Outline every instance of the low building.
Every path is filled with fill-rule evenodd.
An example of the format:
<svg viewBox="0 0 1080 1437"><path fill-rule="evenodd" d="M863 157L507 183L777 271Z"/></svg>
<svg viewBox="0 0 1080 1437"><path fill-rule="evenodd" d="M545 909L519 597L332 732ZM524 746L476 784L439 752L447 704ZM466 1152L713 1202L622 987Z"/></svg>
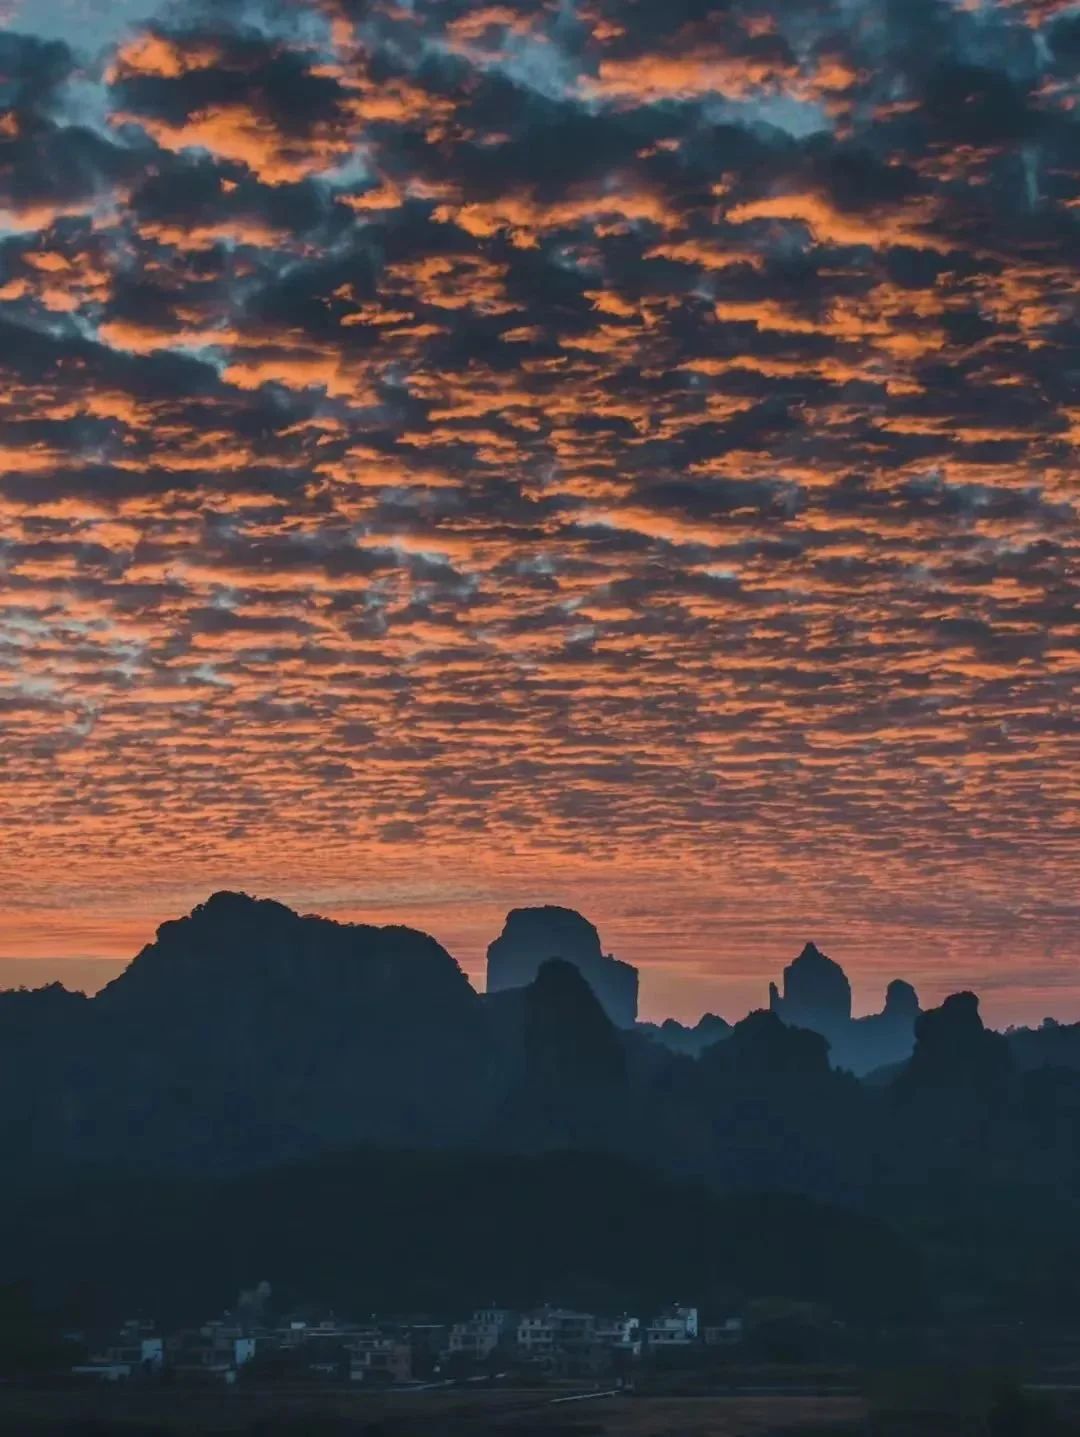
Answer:
<svg viewBox="0 0 1080 1437"><path fill-rule="evenodd" d="M346 1342L349 1355L349 1377L351 1381L383 1384L406 1383L412 1380L412 1350L409 1343L398 1338L375 1334L358 1336Z"/></svg>
<svg viewBox="0 0 1080 1437"><path fill-rule="evenodd" d="M257 1350L258 1339L253 1335L235 1337L233 1344L233 1355L234 1365L238 1368L244 1366L255 1358Z"/></svg>
<svg viewBox="0 0 1080 1437"><path fill-rule="evenodd" d="M557 1351L567 1355L580 1355L588 1352L594 1344L597 1319L594 1314L565 1309L553 1309L550 1315L552 1325L554 1345Z"/></svg>
<svg viewBox="0 0 1080 1437"><path fill-rule="evenodd" d="M516 1330L516 1344L521 1354L527 1358L534 1359L550 1357L554 1350L554 1327L548 1310L541 1309L524 1315L519 1320Z"/></svg>
<svg viewBox="0 0 1080 1437"><path fill-rule="evenodd" d="M237 1323L215 1320L195 1329L184 1330L170 1337L165 1345L164 1358L170 1368L179 1374L191 1377L208 1377L225 1378L254 1356L256 1340L243 1332Z"/></svg>
<svg viewBox="0 0 1080 1437"><path fill-rule="evenodd" d="M153 1322L137 1319L124 1322L115 1337L106 1347L101 1357L108 1363L130 1366L132 1373L150 1374L161 1370L164 1359L164 1343Z"/></svg>
<svg viewBox="0 0 1080 1437"><path fill-rule="evenodd" d="M105 1381L118 1381L149 1376L161 1372L164 1360L164 1341L157 1332L155 1323L137 1319L125 1321L118 1330L107 1336L102 1336L93 1343L89 1359L72 1368L73 1375Z"/></svg>
<svg viewBox="0 0 1080 1437"><path fill-rule="evenodd" d="M598 1325L601 1321L595 1314L546 1306L522 1315L516 1325L516 1344L520 1356L526 1360L551 1362L562 1358L579 1359L595 1356L598 1347L606 1346L607 1338L598 1337ZM624 1333L621 1327L617 1335L620 1341ZM607 1330L614 1333L614 1327Z"/></svg>
<svg viewBox="0 0 1080 1437"><path fill-rule="evenodd" d="M645 1340L648 1347L660 1349L687 1346L699 1341L698 1308L676 1305L665 1310L650 1320L645 1331Z"/></svg>
<svg viewBox="0 0 1080 1437"><path fill-rule="evenodd" d="M611 1353L635 1358L641 1356L643 1340L640 1320L636 1317L621 1315L617 1317L596 1319L594 1331L594 1339L597 1344Z"/></svg>
<svg viewBox="0 0 1080 1437"><path fill-rule="evenodd" d="M448 1332L447 1355L464 1355L477 1360L483 1360L499 1347L514 1340L518 1324L517 1315L505 1309L495 1308L479 1309L466 1321L453 1324Z"/></svg>
<svg viewBox="0 0 1080 1437"><path fill-rule="evenodd" d="M439 1360L449 1350L450 1328L445 1324L422 1321L405 1320L396 1327L400 1338L408 1343L412 1352L414 1377L431 1376Z"/></svg>

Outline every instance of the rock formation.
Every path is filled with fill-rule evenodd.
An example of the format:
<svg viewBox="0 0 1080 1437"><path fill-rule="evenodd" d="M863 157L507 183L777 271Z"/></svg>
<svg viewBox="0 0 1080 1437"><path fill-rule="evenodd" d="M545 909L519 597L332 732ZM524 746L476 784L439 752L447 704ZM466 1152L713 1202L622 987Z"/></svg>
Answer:
<svg viewBox="0 0 1080 1437"><path fill-rule="evenodd" d="M883 1011L857 1019L851 1017L851 987L842 967L824 955L813 943L807 943L797 959L785 969L783 993L770 983L770 1011L790 1026L806 1028L827 1037L833 1064L861 1074L906 1060L913 1051L920 1010L917 992L907 981L896 979L888 985Z"/></svg>
<svg viewBox="0 0 1080 1437"><path fill-rule="evenodd" d="M828 1046L817 1032L782 1023L775 1013L759 1010L750 1014L735 1025L727 1042L717 1051L717 1055L732 1071L748 1074L754 1073L772 1078L780 1076L822 1077L829 1074Z"/></svg>
<svg viewBox="0 0 1080 1437"><path fill-rule="evenodd" d="M917 992L910 983L900 979L891 981L886 991L886 1001L881 1017L897 1024L910 1022L913 1026L919 1015L920 1010Z"/></svg>
<svg viewBox="0 0 1080 1437"><path fill-rule="evenodd" d="M611 1021L621 1028L633 1028L637 1017L638 973L632 966L603 953L597 929L575 910L554 906L513 909L508 915L501 935L489 946L487 956L487 992L495 993L532 984L544 962L556 958L572 964L588 982Z"/></svg>
<svg viewBox="0 0 1080 1437"><path fill-rule="evenodd" d="M974 993L966 991L950 995L939 1008L924 1012L917 1021L915 1050L902 1080L906 1086L932 1091L939 1096L944 1089L959 1086L986 1089L1003 1083L1013 1069L1013 1061L1007 1039L1001 1034L985 1028L979 1012L979 999Z"/></svg>
<svg viewBox="0 0 1080 1437"><path fill-rule="evenodd" d="M545 961L524 996L524 1056L528 1080L546 1087L569 1088L577 1102L590 1087L622 1082L626 1074L626 1062L621 1039L587 980L573 964L557 959Z"/></svg>
<svg viewBox="0 0 1080 1437"><path fill-rule="evenodd" d="M883 1011L852 1021L847 1033L834 1040L836 1060L857 1073L862 1073L899 1063L910 1057L914 1047L916 1026L921 1011L918 996L911 984L903 980L894 980L888 985Z"/></svg>
<svg viewBox="0 0 1080 1437"><path fill-rule="evenodd" d="M798 957L784 971L782 996L774 984L770 984L770 1010L790 1026L806 1028L830 1037L841 1032L851 1020L851 987L842 968L822 953L812 942L808 942Z"/></svg>

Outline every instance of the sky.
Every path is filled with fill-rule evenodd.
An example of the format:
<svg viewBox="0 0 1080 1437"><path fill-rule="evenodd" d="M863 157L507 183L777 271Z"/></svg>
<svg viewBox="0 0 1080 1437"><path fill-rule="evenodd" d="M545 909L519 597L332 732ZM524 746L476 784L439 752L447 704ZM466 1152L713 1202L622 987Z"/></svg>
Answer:
<svg viewBox="0 0 1080 1437"><path fill-rule="evenodd" d="M476 980L508 907L543 901L574 905L598 924L606 948L640 965L647 1016L744 1013L809 937L846 966L864 1012L896 975L915 981L925 1003L974 986L992 1022L1080 1016L1080 790L1077 735L1080 382L1080 7L1048 0L330 0L296 3L0 0L0 976L80 977L134 954L161 921L228 886L343 918L408 922L436 934Z"/></svg>

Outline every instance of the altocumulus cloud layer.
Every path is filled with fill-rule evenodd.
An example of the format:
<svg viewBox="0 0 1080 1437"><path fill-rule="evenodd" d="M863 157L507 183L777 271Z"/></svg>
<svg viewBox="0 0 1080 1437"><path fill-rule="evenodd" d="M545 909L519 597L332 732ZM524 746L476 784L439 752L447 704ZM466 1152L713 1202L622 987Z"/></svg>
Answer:
<svg viewBox="0 0 1080 1437"><path fill-rule="evenodd" d="M810 925L870 985L901 967L933 993L977 981L1005 1013L1069 1007L1077 945L1077 442L1080 437L1080 11L1055 0L581 0L577 3L343 0L260 6L217 0L138 15L105 44L70 6L72 48L17 5L0 43L0 827L8 953L125 951L155 916L227 879L311 905L386 909L425 923L471 961L506 901L580 901L624 955L649 960L657 1006L697 1008L711 972L745 998Z"/></svg>

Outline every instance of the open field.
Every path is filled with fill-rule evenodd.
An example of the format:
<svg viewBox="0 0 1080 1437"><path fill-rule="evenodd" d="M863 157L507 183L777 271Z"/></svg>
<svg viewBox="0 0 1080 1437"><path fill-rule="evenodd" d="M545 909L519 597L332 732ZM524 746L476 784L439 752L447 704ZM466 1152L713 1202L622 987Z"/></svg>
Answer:
<svg viewBox="0 0 1080 1437"><path fill-rule="evenodd" d="M0 1394L0 1430L8 1437L103 1437L112 1433L134 1437L186 1437L190 1434L219 1434L232 1437L293 1433L307 1437L445 1437L472 1432L537 1437L570 1433L580 1437L768 1437L773 1434L847 1433L863 1414L862 1402L855 1398L767 1396L749 1397L610 1397L552 1403L550 1391L444 1392L401 1394L241 1392L97 1389L59 1392L11 1390Z"/></svg>

